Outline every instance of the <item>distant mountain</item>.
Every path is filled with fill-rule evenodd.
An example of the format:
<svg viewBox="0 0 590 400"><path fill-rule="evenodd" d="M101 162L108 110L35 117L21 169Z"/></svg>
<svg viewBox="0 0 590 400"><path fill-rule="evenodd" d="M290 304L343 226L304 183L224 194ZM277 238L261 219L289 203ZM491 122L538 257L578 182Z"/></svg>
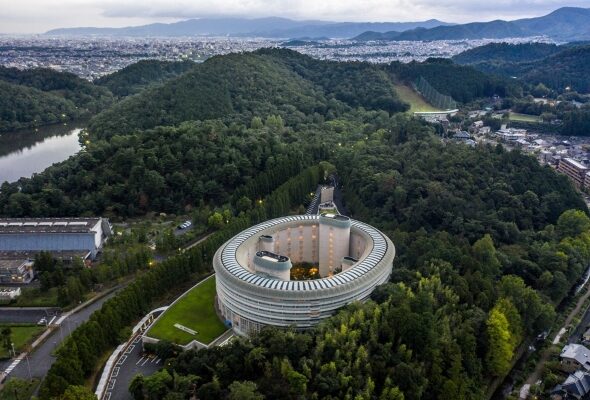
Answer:
<svg viewBox="0 0 590 400"><path fill-rule="evenodd" d="M380 32L393 31L401 31L418 28L431 28L450 24L436 20L430 20L421 22L385 23L357 23L347 22L339 23L323 21L297 21L284 18L273 17L256 19L236 18L212 18L192 19L169 24L159 23L140 26L117 28L97 28L93 27L61 28L48 31L46 35L56 35L78 36L91 35L114 36L207 36L224 36L228 35L239 36L254 36L272 38L299 38L303 37L316 38L320 37L341 38L348 38L369 30Z"/></svg>
<svg viewBox="0 0 590 400"><path fill-rule="evenodd" d="M523 19L512 21L497 20L488 22L479 22L448 26L439 26L431 28L418 28L402 32L395 30L388 32L382 32L368 31L353 38L360 41L377 40L387 40L400 41L404 40L415 41L478 39L488 38L495 39L514 37L540 36L545 35L557 40L569 41L590 39L590 9L570 7L564 7L542 17Z"/></svg>

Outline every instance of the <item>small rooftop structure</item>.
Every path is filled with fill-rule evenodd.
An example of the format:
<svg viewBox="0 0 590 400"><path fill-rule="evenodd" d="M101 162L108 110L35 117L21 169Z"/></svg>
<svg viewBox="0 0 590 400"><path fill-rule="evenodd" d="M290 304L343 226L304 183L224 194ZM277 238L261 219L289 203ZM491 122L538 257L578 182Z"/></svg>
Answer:
<svg viewBox="0 0 590 400"><path fill-rule="evenodd" d="M263 259L268 260L274 262L285 262L289 260L289 258L285 256L280 255L267 251L257 251L256 256L260 257Z"/></svg>

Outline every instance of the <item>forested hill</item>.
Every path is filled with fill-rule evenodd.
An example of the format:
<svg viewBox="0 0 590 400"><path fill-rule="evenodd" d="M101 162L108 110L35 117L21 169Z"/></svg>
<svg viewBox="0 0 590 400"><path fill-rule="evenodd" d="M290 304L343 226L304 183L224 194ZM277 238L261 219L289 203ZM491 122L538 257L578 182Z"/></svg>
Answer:
<svg viewBox="0 0 590 400"><path fill-rule="evenodd" d="M288 49L263 49L253 53L224 55L215 57L195 66L184 74L123 100L91 121L90 130L101 137L131 132L161 125L177 125L183 121L216 118L247 123L254 115L279 114L288 125L296 124L303 116L316 115L329 120L352 108L362 107L371 110L383 110L392 113L408 110L409 106L396 95L394 82L404 81L411 85L421 76L425 78L441 93L452 96L457 101L468 102L478 98L497 94L502 96L519 95L520 88L517 83L503 78L491 77L468 66L460 66L444 60L429 60L423 63L380 65L356 62L343 63L317 60Z"/></svg>
<svg viewBox="0 0 590 400"><path fill-rule="evenodd" d="M12 84L0 80L0 133L2 132L29 127L55 123L73 118L80 115L74 104L55 94L44 92L34 88Z"/></svg>
<svg viewBox="0 0 590 400"><path fill-rule="evenodd" d="M539 60L553 55L564 49L554 44L542 43L523 43L519 44L501 43L491 43L486 45L467 50L451 58L458 64L474 64L482 62L523 62Z"/></svg>
<svg viewBox="0 0 590 400"><path fill-rule="evenodd" d="M148 87L165 81L174 77L182 74L194 67L195 63L191 61L175 61L143 60L130 65L118 71L100 78L94 81L95 84L106 87L115 95L122 97L137 93Z"/></svg>
<svg viewBox="0 0 590 400"><path fill-rule="evenodd" d="M107 89L95 85L72 74L59 72L49 69L41 69L19 70L15 68L8 68L0 66L0 132L10 130L48 124L81 117L87 117L104 109L112 104L114 99L112 93Z"/></svg>
<svg viewBox="0 0 590 400"><path fill-rule="evenodd" d="M42 68L22 70L14 68L8 68L0 66L0 80L14 84L31 87L60 96L70 101L78 107L83 108L89 112L94 113L103 109L112 103L112 95L109 90L97 86L71 73L61 72L46 68Z"/></svg>
<svg viewBox="0 0 590 400"><path fill-rule="evenodd" d="M450 96L455 100L461 102L469 102L479 98L497 95L504 97L520 97L522 89L520 84L512 80L487 74L469 66L458 65L447 59L432 58L422 62L413 62L409 63L393 62L384 68L393 76L413 84L421 77L425 78L438 92Z"/></svg>
<svg viewBox="0 0 590 400"><path fill-rule="evenodd" d="M332 117L351 107L364 107L368 109L382 109L392 112L408 110L408 106L398 99L389 77L377 67L366 64L354 63L343 64L316 60L290 50L275 49L243 54L232 54L210 58L187 73L156 87L150 88L137 95L124 100L95 118L90 125L91 132L104 136L163 125L174 125L184 121L213 118L238 119L242 122L249 122L253 116L274 114L282 116L288 124L295 123L298 118L294 110L298 111L300 116L317 114L321 116Z"/></svg>
<svg viewBox="0 0 590 400"><path fill-rule="evenodd" d="M557 46L538 44L523 44L519 45L495 44L469 50L454 57L454 61L471 66L481 71L507 77L515 77L534 86L541 83L559 92L564 91L566 87L581 93L590 93L590 44Z"/></svg>

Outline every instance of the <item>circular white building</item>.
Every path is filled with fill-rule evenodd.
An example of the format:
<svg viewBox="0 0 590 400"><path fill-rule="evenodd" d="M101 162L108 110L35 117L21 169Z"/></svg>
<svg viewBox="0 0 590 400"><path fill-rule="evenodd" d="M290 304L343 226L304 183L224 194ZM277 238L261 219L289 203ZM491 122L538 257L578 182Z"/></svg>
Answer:
<svg viewBox="0 0 590 400"><path fill-rule="evenodd" d="M395 250L391 240L374 227L338 214L324 214L322 215L288 216L267 221L245 230L228 241L217 250L213 261L216 277L217 305L223 318L238 334L247 335L260 330L263 326L270 325L283 327L294 326L300 329L309 328L335 313L337 309L354 301L364 301L368 298L376 286L387 281L391 273ZM307 280L292 280L291 267L305 264L311 268L318 278Z"/></svg>

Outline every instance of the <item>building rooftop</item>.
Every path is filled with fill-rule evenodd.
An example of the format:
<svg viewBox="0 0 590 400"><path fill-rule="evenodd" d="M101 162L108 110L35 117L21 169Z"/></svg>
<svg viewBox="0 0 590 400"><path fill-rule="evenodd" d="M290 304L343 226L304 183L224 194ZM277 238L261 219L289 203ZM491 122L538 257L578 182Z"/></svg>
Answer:
<svg viewBox="0 0 590 400"><path fill-rule="evenodd" d="M29 233L88 233L93 231L94 226L100 222L101 218L14 218L0 219L0 234Z"/></svg>
<svg viewBox="0 0 590 400"><path fill-rule="evenodd" d="M579 169L586 170L587 168L586 166L579 162L571 158L563 158L563 161L565 161L570 164Z"/></svg>
<svg viewBox="0 0 590 400"><path fill-rule="evenodd" d="M565 358L573 359L575 360L586 369L590 369L590 350L584 346L579 344L569 344L563 347L561 354L560 352L560 357Z"/></svg>

